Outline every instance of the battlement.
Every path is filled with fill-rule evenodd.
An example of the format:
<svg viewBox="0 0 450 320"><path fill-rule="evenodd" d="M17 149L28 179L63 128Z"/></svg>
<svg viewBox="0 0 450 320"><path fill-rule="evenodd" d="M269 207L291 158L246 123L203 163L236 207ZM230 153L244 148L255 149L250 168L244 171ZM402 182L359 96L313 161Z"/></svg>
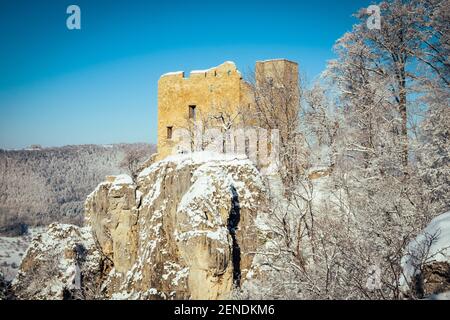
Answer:
<svg viewBox="0 0 450 320"><path fill-rule="evenodd" d="M199 78L215 77L213 78L228 76L233 75L237 75L242 78L240 71L236 67L235 63L231 61L227 61L218 66L203 70L193 70L188 73L183 71L170 72L162 75L160 79L168 80L177 79L185 79L196 78L201 77Z"/></svg>
<svg viewBox="0 0 450 320"><path fill-rule="evenodd" d="M256 61L256 64L261 63L265 64L266 63L272 63L283 62L285 63L298 65L298 63L285 58L276 58L272 59L262 60Z"/></svg>

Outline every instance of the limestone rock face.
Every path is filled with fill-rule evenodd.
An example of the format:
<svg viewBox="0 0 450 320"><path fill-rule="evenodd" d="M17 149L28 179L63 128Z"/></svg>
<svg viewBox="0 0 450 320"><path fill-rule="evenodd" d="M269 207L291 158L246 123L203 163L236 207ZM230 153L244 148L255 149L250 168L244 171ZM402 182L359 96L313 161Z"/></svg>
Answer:
<svg viewBox="0 0 450 320"><path fill-rule="evenodd" d="M263 185L259 173L249 160L239 157L202 152L190 154L174 156L153 164L141 172L136 183L125 176L112 177L100 185L88 198L85 206L86 220L105 255L112 261L112 268L103 284L104 296L119 299L218 299L228 297L234 286L239 286L251 269L254 255L258 245L258 229L255 219L265 203Z"/></svg>
<svg viewBox="0 0 450 320"><path fill-rule="evenodd" d="M142 171L136 181L125 175L107 177L88 197L85 203L86 226L82 228L70 225L52 224L47 231L34 239L23 260L18 273L12 284L12 292L20 299L92 299L96 298L129 299L212 299L228 298L233 288L244 284L258 273L253 263L255 253L259 245L259 235L263 232L255 221L265 207L264 188L258 171L249 160L243 157L202 152L170 157L152 164Z"/></svg>
<svg viewBox="0 0 450 320"><path fill-rule="evenodd" d="M51 224L47 232L34 238L23 259L18 273L12 283L12 291L17 299L91 299L97 296L96 288L101 281L102 269L102 256L95 243L90 228L80 228L72 225L56 224Z"/></svg>
<svg viewBox="0 0 450 320"><path fill-rule="evenodd" d="M138 203L136 203L136 197L137 187L129 176L125 175L107 177L107 181L100 184L92 194L88 196L85 204L86 208L86 220L100 246L101 250L114 264L116 271L121 272L126 272L135 263L137 246L136 237L137 233Z"/></svg>

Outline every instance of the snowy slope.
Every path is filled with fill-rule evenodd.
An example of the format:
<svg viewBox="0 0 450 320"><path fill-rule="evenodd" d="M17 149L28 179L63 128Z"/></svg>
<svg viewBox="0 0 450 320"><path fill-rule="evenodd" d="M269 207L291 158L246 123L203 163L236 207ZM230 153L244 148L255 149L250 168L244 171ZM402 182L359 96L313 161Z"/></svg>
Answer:
<svg viewBox="0 0 450 320"><path fill-rule="evenodd" d="M421 263L444 262L450 262L450 211L435 217L422 232L414 240L410 242L406 250L407 254L402 258L402 265L404 274L401 278L401 285L405 288L414 275L418 273L418 267Z"/></svg>
<svg viewBox="0 0 450 320"><path fill-rule="evenodd" d="M9 281L13 279L17 272L24 254L31 242L33 238L44 231L45 229L41 227L37 227L33 228L29 228L27 235L16 237L0 237L0 269L4 275L5 279Z"/></svg>

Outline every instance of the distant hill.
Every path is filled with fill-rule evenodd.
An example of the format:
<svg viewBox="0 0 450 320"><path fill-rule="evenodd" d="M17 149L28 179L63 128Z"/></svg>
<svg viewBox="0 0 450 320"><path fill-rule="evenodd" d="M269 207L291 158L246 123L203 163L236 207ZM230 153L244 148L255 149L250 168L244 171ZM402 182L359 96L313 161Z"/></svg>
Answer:
<svg viewBox="0 0 450 320"><path fill-rule="evenodd" d="M94 145L79 145L51 148L34 147L21 150L0 150L0 234L9 234L23 230L24 225L34 226L47 224L56 221L80 225L83 219L83 204L85 199L106 176L126 172L126 169L120 168L122 162L126 154L131 150L138 150L148 158L156 149L154 145L139 143L137 144Z"/></svg>

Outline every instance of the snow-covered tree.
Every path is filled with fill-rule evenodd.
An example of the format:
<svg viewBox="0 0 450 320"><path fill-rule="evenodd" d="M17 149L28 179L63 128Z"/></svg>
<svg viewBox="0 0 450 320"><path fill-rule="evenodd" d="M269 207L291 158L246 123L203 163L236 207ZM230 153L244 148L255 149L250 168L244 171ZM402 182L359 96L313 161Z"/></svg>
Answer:
<svg viewBox="0 0 450 320"><path fill-rule="evenodd" d="M366 25L367 11L363 9L355 15L361 20L335 44L337 59L331 62L319 82L303 94L305 104L300 120L303 133L311 150L306 161L308 168L314 167L318 153L329 160L328 176L317 179L315 175L299 175L288 199L273 195L270 214L272 218L270 244L262 254L264 265L270 269L273 283L271 294L275 297L337 299L399 299L405 297L400 281L403 271L401 261L406 252L407 244L437 215L449 209L450 199L450 153L449 131L450 125L448 73L448 33L449 0L423 0L399 1L381 2L381 30L369 30Z"/></svg>

